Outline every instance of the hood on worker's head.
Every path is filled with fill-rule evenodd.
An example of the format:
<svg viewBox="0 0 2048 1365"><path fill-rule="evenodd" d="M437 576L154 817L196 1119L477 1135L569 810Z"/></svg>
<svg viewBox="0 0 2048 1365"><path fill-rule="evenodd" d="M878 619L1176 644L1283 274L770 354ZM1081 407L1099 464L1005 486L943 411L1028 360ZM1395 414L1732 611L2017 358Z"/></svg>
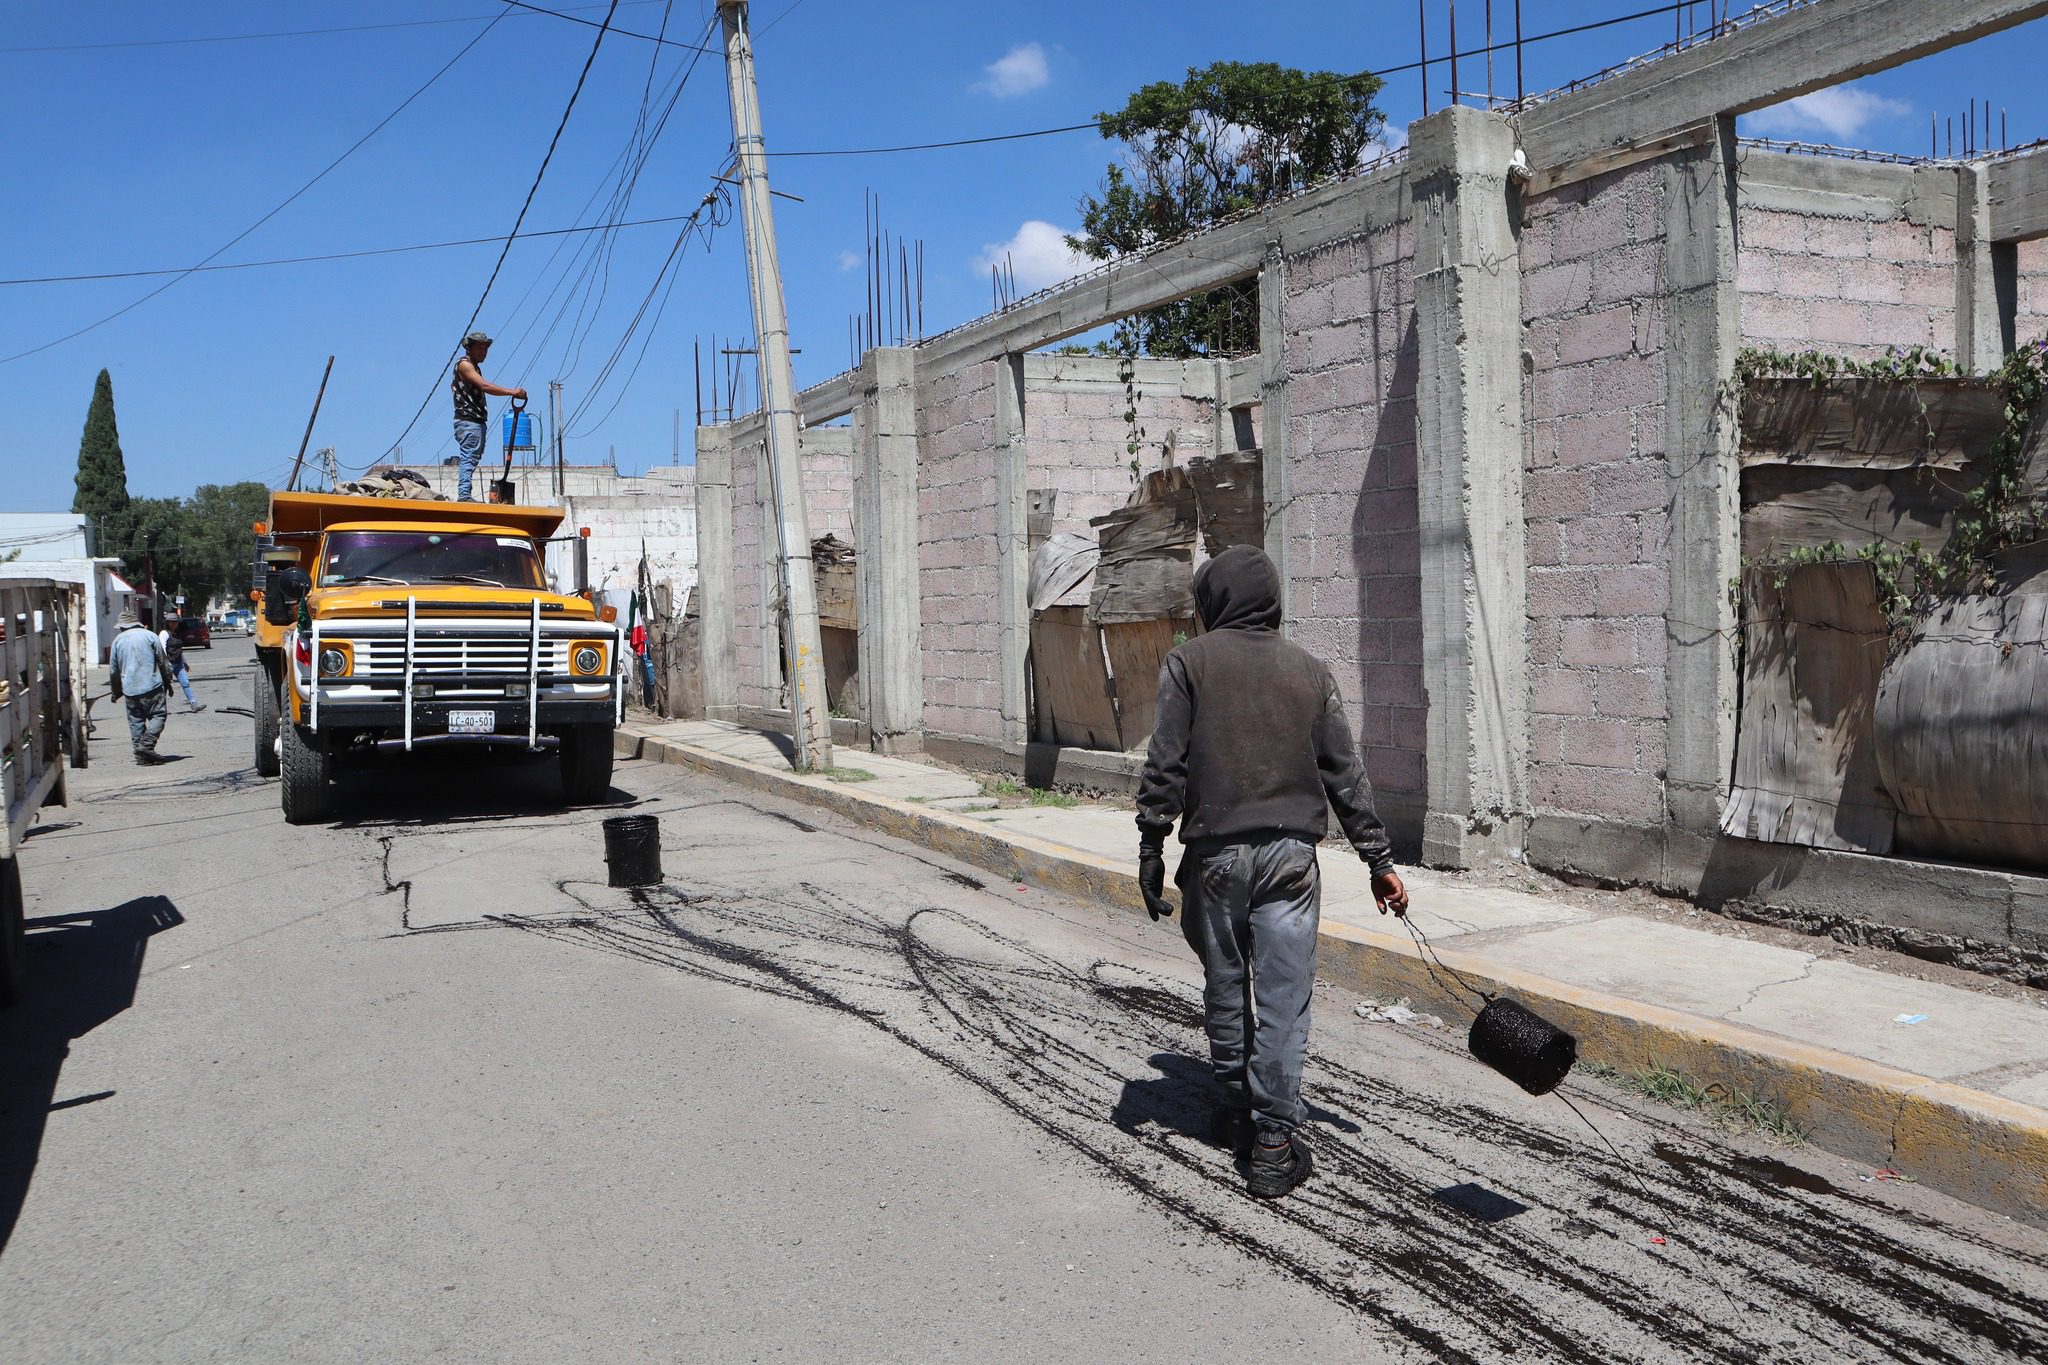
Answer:
<svg viewBox="0 0 2048 1365"><path fill-rule="evenodd" d="M1233 546L1207 562L1194 576L1193 594L1205 631L1232 629L1276 632L1281 622L1280 583L1276 566L1263 550L1252 546Z"/></svg>

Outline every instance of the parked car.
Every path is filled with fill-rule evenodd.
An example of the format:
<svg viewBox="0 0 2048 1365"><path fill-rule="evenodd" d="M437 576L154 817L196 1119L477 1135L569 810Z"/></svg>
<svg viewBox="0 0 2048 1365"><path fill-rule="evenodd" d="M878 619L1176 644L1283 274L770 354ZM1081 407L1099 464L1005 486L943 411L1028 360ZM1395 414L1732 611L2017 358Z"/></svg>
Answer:
<svg viewBox="0 0 2048 1365"><path fill-rule="evenodd" d="M181 644L188 648L211 648L211 631L206 621L199 617L185 616L170 619L170 627Z"/></svg>

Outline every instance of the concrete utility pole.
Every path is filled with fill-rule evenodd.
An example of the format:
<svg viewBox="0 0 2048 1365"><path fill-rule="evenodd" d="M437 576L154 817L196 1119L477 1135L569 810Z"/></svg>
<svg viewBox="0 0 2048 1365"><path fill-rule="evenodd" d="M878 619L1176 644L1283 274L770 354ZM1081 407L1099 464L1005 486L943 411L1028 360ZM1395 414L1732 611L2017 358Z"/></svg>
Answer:
<svg viewBox="0 0 2048 1365"><path fill-rule="evenodd" d="M794 379L750 39L748 0L718 0L727 56L729 88L758 354L757 370L767 428L767 468L775 506L783 603L783 639L799 770L828 769L832 764L830 724L799 450Z"/></svg>

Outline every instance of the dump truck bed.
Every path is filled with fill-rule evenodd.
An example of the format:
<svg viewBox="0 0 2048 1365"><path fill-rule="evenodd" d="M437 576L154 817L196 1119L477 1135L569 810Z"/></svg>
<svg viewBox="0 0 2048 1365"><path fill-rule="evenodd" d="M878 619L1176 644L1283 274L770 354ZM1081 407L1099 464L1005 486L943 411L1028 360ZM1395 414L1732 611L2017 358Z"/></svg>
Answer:
<svg viewBox="0 0 2048 1365"><path fill-rule="evenodd" d="M331 494L280 492L272 494L270 525L272 535L287 536L320 532L339 523L383 523L388 524L458 526L465 530L498 529L536 539L550 537L564 518L561 508L363 497Z"/></svg>

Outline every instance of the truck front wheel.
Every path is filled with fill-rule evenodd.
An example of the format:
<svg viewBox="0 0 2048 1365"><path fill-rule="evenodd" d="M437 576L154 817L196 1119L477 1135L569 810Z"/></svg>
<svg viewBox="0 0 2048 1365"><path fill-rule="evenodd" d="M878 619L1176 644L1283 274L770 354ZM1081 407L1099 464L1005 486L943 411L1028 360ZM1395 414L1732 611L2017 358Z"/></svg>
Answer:
<svg viewBox="0 0 2048 1365"><path fill-rule="evenodd" d="M280 725L281 749L281 805L287 824L302 825L327 819L331 804L331 757L310 743L296 724L286 722Z"/></svg>
<svg viewBox="0 0 2048 1365"><path fill-rule="evenodd" d="M27 975L24 902L17 859L0 859L0 1008L11 1006L25 993Z"/></svg>
<svg viewBox="0 0 2048 1365"><path fill-rule="evenodd" d="M259 667L254 679L252 712L254 717L254 767L261 777L279 776L280 764L278 749L279 731L279 698L277 682L267 669Z"/></svg>
<svg viewBox="0 0 2048 1365"><path fill-rule="evenodd" d="M583 805L599 804L605 800L610 790L614 756L613 743L613 726L608 724L586 724L571 727L562 733L559 753L565 798L569 804Z"/></svg>

